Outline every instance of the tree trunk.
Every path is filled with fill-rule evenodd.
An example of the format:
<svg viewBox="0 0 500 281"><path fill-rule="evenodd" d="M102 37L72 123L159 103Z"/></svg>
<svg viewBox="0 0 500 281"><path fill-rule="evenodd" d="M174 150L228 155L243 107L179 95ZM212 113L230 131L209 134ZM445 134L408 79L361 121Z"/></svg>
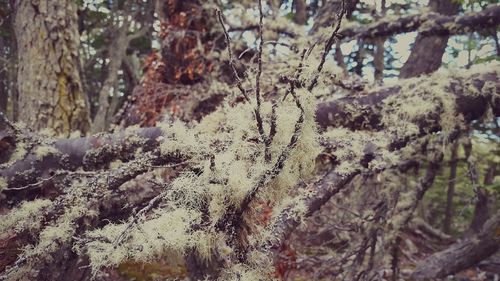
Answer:
<svg viewBox="0 0 500 281"><path fill-rule="evenodd" d="M118 29L116 36L111 45L109 57L109 63L107 67L107 76L99 93L99 105L98 110L92 124L92 132L97 133L106 130L108 126L108 122L109 118L112 113L109 101L110 93L115 100L118 93L117 85L119 77L118 76L118 72L122 64L123 59L126 55L126 50L129 44L129 41L127 37L127 32L129 28L130 21L127 18L123 23L122 27Z"/></svg>
<svg viewBox="0 0 500 281"><path fill-rule="evenodd" d="M384 53L385 49L384 45L386 40L385 36L384 37L378 38L375 42L375 50L373 60L375 70L374 73L374 77L375 81L382 81L383 79L384 63ZM381 2L381 16L385 16L387 8L386 7L386 2L387 1L383 0Z"/></svg>
<svg viewBox="0 0 500 281"><path fill-rule="evenodd" d="M68 135L72 132L78 130L84 134L89 130L89 124L88 107L82 87L78 70L78 58L79 36L77 28L77 5L75 1L65 0L50 1L46 0L27 0L25 1L16 1L14 26L18 48L18 83L20 115L19 120L25 123L30 129L37 130L50 128L57 134Z"/></svg>
<svg viewBox="0 0 500 281"><path fill-rule="evenodd" d="M399 78L408 78L430 73L434 72L441 66L442 58L446 48L449 36L427 36L419 34L412 48L410 56L402 68L400 74ZM458 14L459 4L450 0L430 0L429 5L434 12L446 15L453 15Z"/></svg>
<svg viewBox="0 0 500 281"><path fill-rule="evenodd" d="M304 25L307 21L307 5L305 0L294 0L293 2L294 12L295 10L294 16L294 20L297 24L302 25Z"/></svg>
<svg viewBox="0 0 500 281"><path fill-rule="evenodd" d="M457 156L458 146L458 142L455 142L451 148L450 167L450 173L448 185L447 196L447 202L445 212L445 216L443 224L443 230L446 234L450 234L451 230L453 211L453 199L455 192L455 187L456 177L458 162Z"/></svg>
<svg viewBox="0 0 500 281"><path fill-rule="evenodd" d="M473 217L472 221L466 234L467 236L478 232L489 216L488 198L488 194L487 190L480 186L479 179L478 168L477 170L476 162L472 155L472 144L470 138L463 144L466 159L468 164L468 172L475 195L475 205Z"/></svg>
<svg viewBox="0 0 500 281"><path fill-rule="evenodd" d="M7 112L8 100L9 93L8 92L9 86L8 84L7 71L3 71L3 69L7 69L8 66L3 62L7 60L5 49L6 41L3 37L0 36L0 111L5 113Z"/></svg>

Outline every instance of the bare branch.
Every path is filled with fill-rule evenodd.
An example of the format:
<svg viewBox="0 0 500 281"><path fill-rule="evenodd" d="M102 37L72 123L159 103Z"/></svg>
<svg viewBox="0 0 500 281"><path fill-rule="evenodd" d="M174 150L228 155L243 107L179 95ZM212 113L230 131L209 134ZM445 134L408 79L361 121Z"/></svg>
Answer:
<svg viewBox="0 0 500 281"><path fill-rule="evenodd" d="M236 69L231 47L231 41L229 35L225 26L224 21L222 15L222 11L218 10L217 9L217 13L219 21L223 29L226 41L228 53L229 55L229 63L232 69L234 76L236 80L237 86L247 102L251 101L250 100L247 94L245 89L243 88L241 79L240 78Z"/></svg>

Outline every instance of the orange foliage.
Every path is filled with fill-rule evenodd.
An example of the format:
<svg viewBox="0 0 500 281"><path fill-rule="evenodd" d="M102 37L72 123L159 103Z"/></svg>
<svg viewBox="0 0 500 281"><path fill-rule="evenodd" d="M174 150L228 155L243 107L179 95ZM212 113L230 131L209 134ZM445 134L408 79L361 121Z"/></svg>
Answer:
<svg viewBox="0 0 500 281"><path fill-rule="evenodd" d="M176 0L166 0L166 14L169 19L161 19L160 37L162 41L162 52L153 51L145 61L144 74L141 85L134 89L131 108L128 110L127 125L138 123L142 126L154 126L162 114L166 113L175 119L184 113L178 105L181 101L169 85L190 85L200 82L213 68L213 64L205 58L213 43L205 36L208 29L205 15L199 0L180 1Z"/></svg>

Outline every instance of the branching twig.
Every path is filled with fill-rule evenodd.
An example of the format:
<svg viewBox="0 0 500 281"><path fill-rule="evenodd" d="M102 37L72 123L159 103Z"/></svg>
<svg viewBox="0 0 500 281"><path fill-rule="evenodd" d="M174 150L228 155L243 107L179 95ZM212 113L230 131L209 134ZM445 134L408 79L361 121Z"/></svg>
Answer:
<svg viewBox="0 0 500 281"><path fill-rule="evenodd" d="M320 63L318 66L316 74L308 88L309 91L312 91L317 84L319 76L323 68L325 61L326 63L326 58L331 49L336 38L339 37L338 31L339 31L342 21L342 19L346 12L345 0L342 0L342 7L340 12L338 15L338 17L336 25L331 35L325 45L325 48L322 55Z"/></svg>
<svg viewBox="0 0 500 281"><path fill-rule="evenodd" d="M149 181L157 185L159 185L166 189L161 193L150 200L148 204L143 208L133 215L131 219L125 228L116 238L113 242L113 247L116 248L122 242L125 237L129 232L129 231L139 220L142 217L158 205L168 193L170 191L169 190L166 185L153 181Z"/></svg>
<svg viewBox="0 0 500 281"><path fill-rule="evenodd" d="M261 100L260 91L261 89L260 80L262 72L262 64L263 42L264 44L263 37L263 19L262 0L259 0L259 36L260 38L257 61L258 59L258 68L256 76L256 83L255 91L256 97L256 106L255 113L257 124L258 130L263 142L266 142L266 138L264 134L262 119L260 111L261 105Z"/></svg>
<svg viewBox="0 0 500 281"><path fill-rule="evenodd" d="M219 10L217 10L217 13L219 21L223 29L224 34L225 36L229 58L229 63L235 77L237 85L238 88L244 97L247 102L251 102L247 94L245 89L243 88L241 79L240 78L236 69L231 47L231 41L222 17L222 12Z"/></svg>
<svg viewBox="0 0 500 281"><path fill-rule="evenodd" d="M270 124L270 131L268 136L265 141L265 160L267 161L271 161L271 159L270 146L277 132L277 122L276 124L277 118L276 110L277 104L273 102L272 108Z"/></svg>

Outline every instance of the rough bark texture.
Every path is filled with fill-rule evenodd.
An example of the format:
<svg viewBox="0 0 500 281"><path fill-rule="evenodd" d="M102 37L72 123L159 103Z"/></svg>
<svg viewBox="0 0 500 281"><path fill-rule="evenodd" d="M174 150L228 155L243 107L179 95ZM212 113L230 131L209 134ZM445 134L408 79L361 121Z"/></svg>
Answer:
<svg viewBox="0 0 500 281"><path fill-rule="evenodd" d="M86 134L89 127L89 119L87 106L78 71L78 56L79 36L77 28L77 5L75 1L69 0L50 1L46 0L16 1L15 30L18 48L19 67L18 72L19 107L21 111L18 118L33 130L52 129L58 134L67 135L76 130Z"/></svg>
<svg viewBox="0 0 500 281"><path fill-rule="evenodd" d="M436 253L432 255L419 264L413 273L412 278L416 280L429 280L435 278L443 278L449 275L468 268L474 265L495 253L500 247L500 213L497 213L484 224L479 233L473 236L453 245L449 248L441 252Z"/></svg>
<svg viewBox="0 0 500 281"><path fill-rule="evenodd" d="M407 78L429 73L436 71L441 65L442 57L446 48L449 36L427 36L424 34L419 34L414 44L409 58L400 71L400 78ZM459 3L453 2L450 0L430 0L429 5L433 11L446 15L453 15L458 13Z"/></svg>

